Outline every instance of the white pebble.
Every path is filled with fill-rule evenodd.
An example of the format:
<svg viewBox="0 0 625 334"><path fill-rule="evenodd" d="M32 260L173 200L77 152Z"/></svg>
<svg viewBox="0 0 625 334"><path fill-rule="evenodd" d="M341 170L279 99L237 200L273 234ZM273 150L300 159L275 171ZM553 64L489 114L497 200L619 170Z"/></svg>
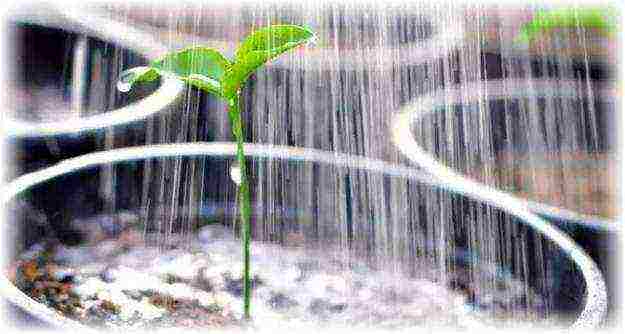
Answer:
<svg viewBox="0 0 625 334"><path fill-rule="evenodd" d="M206 266L207 262L205 259L195 257L191 254L185 254L169 261L158 259L153 263L154 272L160 275L173 275L185 279L192 279L197 273L202 266Z"/></svg>
<svg viewBox="0 0 625 334"><path fill-rule="evenodd" d="M168 295L174 298L181 299L194 299L195 291L192 287L182 283L175 283L171 284L162 284L161 288L158 291L163 294Z"/></svg>
<svg viewBox="0 0 625 334"><path fill-rule="evenodd" d="M194 297L198 302L198 303L204 307L207 307L212 305L216 303L216 301L213 296L213 295L205 291L196 291Z"/></svg>
<svg viewBox="0 0 625 334"><path fill-rule="evenodd" d="M158 289L163 283L157 278L148 274L127 267L121 266L110 271L111 277L115 280L114 283L119 290L137 290L141 291Z"/></svg>
<svg viewBox="0 0 625 334"><path fill-rule="evenodd" d="M91 278L86 279L82 284L72 287L72 291L78 295L82 299L88 299L93 297L100 292L105 291L107 287L105 282L98 278L94 277L89 277Z"/></svg>
<svg viewBox="0 0 625 334"><path fill-rule="evenodd" d="M164 315L166 311L165 309L159 308L155 306L150 303L148 298L143 298L141 302L140 304L139 302L140 314L141 312L143 318L149 320L155 319L160 317Z"/></svg>

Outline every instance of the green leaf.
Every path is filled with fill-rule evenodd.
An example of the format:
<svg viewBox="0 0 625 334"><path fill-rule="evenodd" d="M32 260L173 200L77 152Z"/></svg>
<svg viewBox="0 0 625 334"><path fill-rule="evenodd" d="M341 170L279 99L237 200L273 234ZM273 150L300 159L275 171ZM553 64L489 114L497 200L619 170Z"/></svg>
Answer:
<svg viewBox="0 0 625 334"><path fill-rule="evenodd" d="M516 39L517 42L529 42L541 33L549 32L554 29L560 28L573 29L578 27L600 29L601 31L611 33L615 31L616 27L612 19L613 13L607 8L563 8L554 10L538 12L531 21L523 25L519 34Z"/></svg>
<svg viewBox="0 0 625 334"><path fill-rule="evenodd" d="M198 46L184 49L174 53L169 54L162 58L152 62L150 66L164 72L172 73L184 81L194 86L212 93L222 96L222 82L231 65L230 61L224 57L221 53L212 49Z"/></svg>
<svg viewBox="0 0 625 334"><path fill-rule="evenodd" d="M233 64L220 53L212 49L200 46L188 48L172 53L150 63L150 67L141 67L124 72L117 87L126 92L137 82L150 81L161 75L173 75L191 85L229 100L235 96L249 75L269 60L287 51L314 39L314 34L308 29L294 25L274 25L257 30L245 39L236 52L236 60Z"/></svg>
<svg viewBox="0 0 625 334"><path fill-rule="evenodd" d="M313 32L303 27L295 25L273 25L257 30L247 37L236 52L236 62L241 61L247 57L249 53L256 52L263 54L267 60L308 41L315 36Z"/></svg>
<svg viewBox="0 0 625 334"><path fill-rule="evenodd" d="M224 93L229 96L233 96L250 74L271 59L285 52L310 41L314 39L314 33L306 28L294 25L273 25L257 30L245 39L236 52L235 57L235 61L231 68L224 83Z"/></svg>
<svg viewBox="0 0 625 334"><path fill-rule="evenodd" d="M156 69L149 67L142 66L129 69L121 73L119 79L117 83L117 89L122 92L126 92L130 91L135 84L143 82L149 82L158 79L160 75Z"/></svg>

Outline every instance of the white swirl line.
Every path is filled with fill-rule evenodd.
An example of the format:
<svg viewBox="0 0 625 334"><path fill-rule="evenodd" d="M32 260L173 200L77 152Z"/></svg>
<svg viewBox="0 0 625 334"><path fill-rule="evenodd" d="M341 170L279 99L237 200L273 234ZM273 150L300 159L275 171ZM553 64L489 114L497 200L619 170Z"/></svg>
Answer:
<svg viewBox="0 0 625 334"><path fill-rule="evenodd" d="M184 85L180 80L165 76L161 85L155 92L133 104L111 111L96 114L92 116L48 122L29 122L8 118L3 120L2 129L8 137L36 137L66 134L75 134L122 124L126 124L143 119L163 111L174 103L184 93ZM60 7L43 7L23 19L27 21L48 26L61 27L67 30L90 34L105 40L114 41L120 46L135 50L149 58L153 58L167 52L167 48L155 41L151 35L128 26L120 22L92 15L85 15L85 13L65 4ZM57 113L66 113L64 110ZM17 19L22 19L19 14Z"/></svg>
<svg viewBox="0 0 625 334"><path fill-rule="evenodd" d="M472 198L480 200L502 209L522 219L521 221L557 244L575 263L581 271L586 283L586 296L584 308L573 324L572 328L595 328L603 321L607 311L607 295L605 283L601 272L591 258L568 236L535 214L530 210L535 209L528 201L521 200L507 193L468 179L448 168L422 149L414 137L412 131L412 126L422 115L432 112L437 106L453 104L454 101L460 103L470 89L461 91L457 89L437 92L433 95L420 98L409 105L402 108L392 119L392 139L397 149L416 165L420 166L448 188ZM495 82L486 82L478 85L487 85L491 88L501 87L501 83ZM551 92L547 90L537 90L541 94L548 96ZM544 88L548 88L549 82L543 82ZM523 91L512 89L509 92L518 92ZM503 92L500 92L501 96L509 96ZM478 91L472 90L479 93L483 87L479 87ZM505 82L510 88L509 82Z"/></svg>

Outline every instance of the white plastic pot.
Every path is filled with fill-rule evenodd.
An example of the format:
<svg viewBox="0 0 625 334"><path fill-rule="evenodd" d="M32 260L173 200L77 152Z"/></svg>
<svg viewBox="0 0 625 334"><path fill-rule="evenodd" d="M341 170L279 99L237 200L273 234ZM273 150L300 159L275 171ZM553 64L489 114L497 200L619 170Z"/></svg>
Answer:
<svg viewBox="0 0 625 334"><path fill-rule="evenodd" d="M465 180L445 172L448 177L442 178L434 178L413 168L399 166L378 160L338 153L309 149L256 144L247 144L245 153L249 157L277 159L281 160L311 162L341 168L355 169L383 175L406 178L427 185L452 191L489 204L519 218L521 222L556 244L581 271L585 281L586 291L583 310L575 322L573 327L595 327L603 320L606 310L606 297L605 284L601 274L594 263L571 239L542 219L530 212L525 204L506 194ZM58 164L33 173L21 176L2 188L2 204L6 205L13 199L29 189L43 183L50 182L55 178L70 174L87 168L114 163L169 157L234 157L236 150L235 144L218 142L159 145L118 149L93 153L66 160ZM61 316L51 309L35 301L15 287L3 274L0 278L0 292L3 298L20 307L30 314L49 323L63 328L84 330L85 326ZM406 134L400 126L397 133ZM414 153L406 151L409 155Z"/></svg>

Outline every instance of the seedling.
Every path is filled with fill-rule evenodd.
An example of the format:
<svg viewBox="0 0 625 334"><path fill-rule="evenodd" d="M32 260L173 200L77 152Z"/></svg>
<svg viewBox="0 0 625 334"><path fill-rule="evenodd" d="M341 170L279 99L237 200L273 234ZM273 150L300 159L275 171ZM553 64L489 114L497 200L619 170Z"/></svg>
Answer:
<svg viewBox="0 0 625 334"><path fill-rule="evenodd" d="M162 76L173 76L190 85L217 96L227 102L232 131L237 143L237 158L239 171L237 180L241 223L242 228L241 233L243 252L244 294L244 318L250 319L250 285L250 199L244 152L244 134L239 103L241 89L250 75L268 61L294 48L314 40L315 36L309 29L294 25L273 25L255 31L244 40L236 51L234 60L229 60L218 51L200 46L187 48L167 55L150 63L148 67L136 67L122 73L117 86L120 91L127 92L136 84L155 80Z"/></svg>
<svg viewBox="0 0 625 334"><path fill-rule="evenodd" d="M549 11L538 11L530 22L526 23L521 27L520 31L515 40L518 43L529 43L542 33L547 33L555 29L574 29L580 27L587 29L596 29L605 34L611 34L615 32L616 26L615 14L606 8L563 8Z"/></svg>

